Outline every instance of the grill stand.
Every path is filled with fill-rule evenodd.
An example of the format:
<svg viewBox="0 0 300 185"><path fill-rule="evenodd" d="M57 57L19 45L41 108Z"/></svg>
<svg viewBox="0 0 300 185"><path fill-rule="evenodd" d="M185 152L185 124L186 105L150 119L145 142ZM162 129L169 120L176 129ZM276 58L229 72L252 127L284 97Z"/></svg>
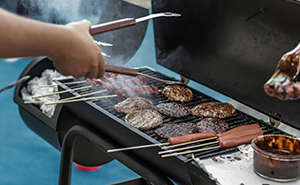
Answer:
<svg viewBox="0 0 300 185"><path fill-rule="evenodd" d="M59 185L71 185L72 166L74 153L74 145L76 140L78 136L82 136L90 142L102 150L105 148L116 148L117 145L111 140L101 134L95 132L94 129L84 126L75 125L68 131L64 138L62 147L60 168ZM130 181L125 182L126 185L134 185L151 184L170 185L174 185L170 180L156 169L146 162L137 156L129 155L125 152L117 152L112 155L115 159L117 159L121 162L126 166L144 178L142 181L141 178ZM123 183L116 183L119 184L125 184Z"/></svg>

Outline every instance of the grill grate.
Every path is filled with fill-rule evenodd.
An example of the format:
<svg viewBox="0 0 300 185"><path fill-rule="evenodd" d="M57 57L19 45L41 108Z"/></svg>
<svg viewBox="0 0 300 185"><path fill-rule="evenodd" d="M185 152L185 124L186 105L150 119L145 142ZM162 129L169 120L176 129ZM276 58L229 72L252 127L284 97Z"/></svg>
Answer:
<svg viewBox="0 0 300 185"><path fill-rule="evenodd" d="M229 125L229 129L231 129L243 125L258 123L257 124L264 128L264 134L287 134L282 131L278 129L271 126L263 121L249 115L241 111L237 110L233 115L223 118ZM107 99L102 99L95 101L91 101L96 105L107 111L119 119L124 120L126 114L116 112L113 108L114 105L121 101L117 98L109 98L109 102ZM190 88L194 94L193 98L189 103L188 101L182 104L191 108L201 103L212 102L218 102L217 100L202 93ZM202 159L232 152L237 151L237 148L228 148L226 149L220 148L211 150L199 152L194 154L198 158ZM204 118L195 117L191 115L183 118L173 118L167 117L163 115L163 122L162 126L169 124L189 122L196 124ZM150 69L146 67L142 68L138 68L139 72L159 78L167 80L172 80L172 79L164 75ZM155 135L155 131L157 128L141 131L161 143L167 142L167 139L162 139ZM165 97L161 94L159 94L151 99L154 105L154 106L160 103L164 103L171 102ZM160 90L162 90L166 84L149 79L148 85L155 86ZM83 83L79 84L68 85L67 87L72 89L86 85ZM191 161L191 154L183 155L185 162ZM92 91L91 89L87 90L81 90L77 92L79 94L83 94L88 93ZM62 83L73 81L75 79L65 79L59 81ZM211 140L196 144L208 143L214 140ZM207 147L218 146L216 144L205 146ZM103 95L109 95L105 92L100 94ZM104 89L100 85L99 90ZM187 146L197 145L195 144L191 144ZM99 96L99 94L92 96ZM76 96L76 93L72 94Z"/></svg>

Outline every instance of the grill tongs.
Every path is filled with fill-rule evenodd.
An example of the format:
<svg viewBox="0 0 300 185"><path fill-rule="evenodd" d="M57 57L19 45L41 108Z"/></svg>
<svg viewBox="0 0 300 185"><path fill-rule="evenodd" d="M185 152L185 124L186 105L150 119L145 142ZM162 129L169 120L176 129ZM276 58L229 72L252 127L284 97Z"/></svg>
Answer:
<svg viewBox="0 0 300 185"><path fill-rule="evenodd" d="M179 81L175 81L160 79L143 73L141 73L136 69L127 68L115 66L107 65L106 64L105 69L106 72L110 72L120 74L135 76L141 75L153 80L168 84L181 84L183 83Z"/></svg>
<svg viewBox="0 0 300 185"><path fill-rule="evenodd" d="M92 26L90 30L90 34L93 35L110 31L114 30L131 26L133 26L137 23L154 18L161 17L177 17L182 15L180 14L168 12L163 12L165 13L159 13L153 14L143 17L135 19L136 18L127 18L109 22L96 25Z"/></svg>
<svg viewBox="0 0 300 185"><path fill-rule="evenodd" d="M161 17L178 17L182 15L180 14L168 12L163 12L165 13L158 13L135 19L136 18L127 18L114 21L96 25L91 27L90 32L91 35L93 35L110 31L126 27L132 26L139 22L140 22L154 18ZM152 76L146 75L148 74L139 73L139 71L135 69L126 68L114 66L106 65L106 67L105 71L107 72L111 72L115 73L128 75L135 76L141 75L156 81L169 84L182 84L181 82L177 81L173 81L160 79Z"/></svg>

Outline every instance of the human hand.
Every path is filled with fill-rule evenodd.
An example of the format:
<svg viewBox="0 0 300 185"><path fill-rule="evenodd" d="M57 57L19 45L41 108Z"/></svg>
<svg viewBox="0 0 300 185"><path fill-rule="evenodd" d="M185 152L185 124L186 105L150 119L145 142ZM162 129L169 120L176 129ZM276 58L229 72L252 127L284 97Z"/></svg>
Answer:
<svg viewBox="0 0 300 185"><path fill-rule="evenodd" d="M55 47L50 57L54 60L53 61L54 65L59 72L64 75L71 75L77 78L84 76L88 78L100 78L104 75L105 69L105 61L103 57L99 48L90 34L89 31L91 24L88 20L82 20L82 21L70 23L62 27L63 28L61 33L56 39L52 48Z"/></svg>

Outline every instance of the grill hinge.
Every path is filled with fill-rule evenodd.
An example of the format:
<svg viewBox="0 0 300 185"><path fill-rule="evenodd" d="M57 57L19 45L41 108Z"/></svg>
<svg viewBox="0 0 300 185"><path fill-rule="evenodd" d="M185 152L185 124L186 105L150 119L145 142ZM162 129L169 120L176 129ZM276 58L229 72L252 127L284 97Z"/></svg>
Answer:
<svg viewBox="0 0 300 185"><path fill-rule="evenodd" d="M187 78L181 75L181 82L186 85L189 83L190 79Z"/></svg>
<svg viewBox="0 0 300 185"><path fill-rule="evenodd" d="M270 120L269 124L277 128L278 128L281 122L280 120L275 119L271 117L269 117L269 122Z"/></svg>

